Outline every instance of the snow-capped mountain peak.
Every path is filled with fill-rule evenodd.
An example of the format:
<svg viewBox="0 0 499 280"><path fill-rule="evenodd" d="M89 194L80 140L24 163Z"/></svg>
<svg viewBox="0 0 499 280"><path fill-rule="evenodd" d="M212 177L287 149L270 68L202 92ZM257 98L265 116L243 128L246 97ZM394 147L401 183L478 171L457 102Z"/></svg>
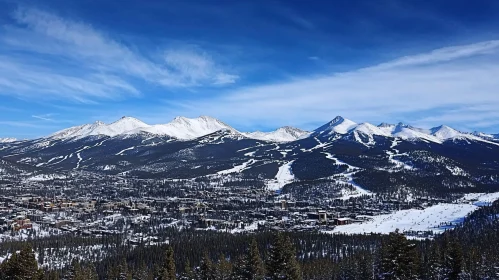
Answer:
<svg viewBox="0 0 499 280"><path fill-rule="evenodd" d="M203 116L196 118L179 117L174 118L170 123L154 125L139 130L154 134L161 135L165 135L183 140L187 140L196 138L213 133L220 130L225 129L238 133L235 129L217 119L211 117Z"/></svg>
<svg viewBox="0 0 499 280"><path fill-rule="evenodd" d="M18 140L15 138L0 138L0 143L8 143L15 142Z"/></svg>
<svg viewBox="0 0 499 280"><path fill-rule="evenodd" d="M102 133L109 136L115 136L117 135L126 133L126 132L141 128L146 128L151 126L135 118L131 117L123 117L118 120L108 125L106 125L107 130L109 130L109 133Z"/></svg>
<svg viewBox="0 0 499 280"><path fill-rule="evenodd" d="M179 117L174 118L171 122L164 124L150 125L132 117L123 117L112 123L108 124L101 121L68 128L57 132L48 137L53 139L81 138L99 135L113 137L120 135L128 135L144 133L175 138L182 140L190 140L222 130L229 130L232 134L260 140L276 142L289 142L308 137L324 136L329 139L332 134L335 138L352 133L356 135L368 135L371 142L375 141L373 135L388 137L395 137L407 140L420 140L437 143L442 143L451 139L463 139L493 143L498 143L499 135L476 132L472 133L464 133L445 125L429 129L418 128L402 123L395 124L383 123L377 126L367 123L358 124L348 119L338 116L329 122L323 125L312 132L308 132L294 127L285 126L273 131L267 132L256 131L256 132L241 133L225 123L215 118L207 116L201 116L197 118ZM3 138L0 143L13 142L17 139Z"/></svg>
<svg viewBox="0 0 499 280"><path fill-rule="evenodd" d="M376 126L369 123L362 123L353 128L353 131L356 131L361 132L367 135L376 135L387 136L387 137L391 136L391 133L387 132L384 130Z"/></svg>
<svg viewBox="0 0 499 280"><path fill-rule="evenodd" d="M260 140L276 142L289 142L297 140L308 136L311 132L306 131L296 128L288 126L284 126L274 131L268 132L260 132L260 131L248 133L243 133L246 137Z"/></svg>
<svg viewBox="0 0 499 280"><path fill-rule="evenodd" d="M73 127L59 131L48 137L55 139L81 138L89 136L102 135L113 137L127 132L133 130L140 128L150 127L143 122L137 119L130 117L123 117L118 120L110 124L106 124L101 121L97 121L91 124L87 124Z"/></svg>
<svg viewBox="0 0 499 280"><path fill-rule="evenodd" d="M435 127L430 129L431 134L441 140L445 140L453 138L465 136L464 134L450 127L445 125L440 125L442 126Z"/></svg>
<svg viewBox="0 0 499 280"><path fill-rule="evenodd" d="M342 134L346 134L354 129L357 125L356 123L348 119L346 119L340 116L337 116L331 121L320 127L314 131L315 133L322 134L326 133L328 134L337 133Z"/></svg>

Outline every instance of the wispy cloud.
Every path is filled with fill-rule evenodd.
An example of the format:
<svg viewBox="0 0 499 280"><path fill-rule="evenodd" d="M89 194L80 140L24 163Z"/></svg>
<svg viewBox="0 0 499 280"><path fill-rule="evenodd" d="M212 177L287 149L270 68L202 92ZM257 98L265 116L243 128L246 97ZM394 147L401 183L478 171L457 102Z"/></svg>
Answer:
<svg viewBox="0 0 499 280"><path fill-rule="evenodd" d="M225 73L216 64L212 57L205 52L192 50L193 49L175 49L166 51L164 57L167 66L173 73L177 73L180 78L190 84L196 85L202 82L208 82L214 84L230 84L235 82L238 78L238 76Z"/></svg>
<svg viewBox="0 0 499 280"><path fill-rule="evenodd" d="M473 44L457 46L447 47L435 50L428 53L403 57L386 63L381 64L376 66L377 69L410 66L422 65L438 63L481 55L493 54L499 50L499 40L488 41L480 42Z"/></svg>
<svg viewBox="0 0 499 280"><path fill-rule="evenodd" d="M3 26L0 32L0 84L4 89L0 90L0 94L11 94L75 99L79 101L88 102L101 98L111 98L140 95L141 89L136 82L141 80L164 87L196 87L234 83L239 76L227 72L207 53L198 49L169 48L164 56L154 53L143 54L136 48L131 48L119 38L115 38L83 22L66 19L47 12L35 9L21 7L12 13L13 24Z"/></svg>
<svg viewBox="0 0 499 280"><path fill-rule="evenodd" d="M53 116L56 114L48 113L50 114L36 115L32 115L32 119L33 118L45 121L54 122L55 120L54 121Z"/></svg>
<svg viewBox="0 0 499 280"><path fill-rule="evenodd" d="M185 102L169 105L176 107L180 114L192 114L202 108L204 114L212 114L224 119L229 119L236 123L250 126L259 123L264 123L271 127L285 124L306 125L319 121L327 121L339 113L358 121L410 120L431 125L436 124L443 120L461 125L468 120L478 122L467 108L487 104L492 106L480 111L482 118L497 118L497 113L493 114L499 106L499 95L496 91L499 87L499 46L498 41L488 41L469 45L451 47L406 57L359 70L309 78L299 78L286 82L250 87L239 89L219 98ZM428 114L439 114L437 109L443 107L456 108L452 114L445 117L423 120L417 120L418 112L424 111ZM463 113L462 118L453 120L459 113Z"/></svg>

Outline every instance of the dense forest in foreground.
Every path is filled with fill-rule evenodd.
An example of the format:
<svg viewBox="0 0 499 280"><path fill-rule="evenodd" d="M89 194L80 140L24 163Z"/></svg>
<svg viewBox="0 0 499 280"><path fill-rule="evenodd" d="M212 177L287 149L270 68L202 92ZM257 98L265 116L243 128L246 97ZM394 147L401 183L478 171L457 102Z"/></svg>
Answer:
<svg viewBox="0 0 499 280"><path fill-rule="evenodd" d="M329 235L317 233L288 233L270 232L234 235L204 231L168 231L170 241L168 245L146 246L115 245L123 243L116 237L107 239L108 244L100 250L111 250L113 254L96 261L90 261L91 256L77 258L56 270L39 267L40 252L45 252L44 248L55 242L62 247L75 243L93 242L87 239L70 238L66 240L34 240L29 243L13 242L0 244L1 252L10 252L9 258L0 265L0 279L126 279L143 280L156 279L160 280L173 279L387 279L499 279L499 202L481 208L466 218L462 225L432 240L419 241L406 239L401 233L395 232L388 235Z"/></svg>

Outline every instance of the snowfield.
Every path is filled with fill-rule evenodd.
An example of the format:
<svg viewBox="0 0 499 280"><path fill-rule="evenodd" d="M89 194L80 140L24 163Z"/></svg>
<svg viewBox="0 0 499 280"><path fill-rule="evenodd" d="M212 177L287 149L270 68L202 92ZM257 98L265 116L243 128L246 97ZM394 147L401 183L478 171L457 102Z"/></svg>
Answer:
<svg viewBox="0 0 499 280"><path fill-rule="evenodd" d="M387 234L398 229L402 232L407 231L430 231L434 234L439 234L461 223L465 217L476 210L481 206L487 205L499 199L499 192L494 193L476 193L466 194L463 198L456 200L454 204L443 203L429 207L423 210L416 209L402 210L389 214L369 217L369 221L358 224L353 224L336 227L333 231L327 232L333 234L337 233L352 234L377 233Z"/></svg>
<svg viewBox="0 0 499 280"><path fill-rule="evenodd" d="M28 178L25 180L30 181L46 181L58 179L62 180L68 178L64 175L52 174L40 174Z"/></svg>
<svg viewBox="0 0 499 280"><path fill-rule="evenodd" d="M456 202L460 203L464 203L466 202L471 203L476 206L486 206L499 199L499 192L494 192L496 193L473 193L465 194L464 197L456 201Z"/></svg>
<svg viewBox="0 0 499 280"><path fill-rule="evenodd" d="M294 161L291 161L281 166L280 167L276 176L275 179L272 180L268 182L267 187L270 190L278 190L282 188L285 185L292 182L295 178L292 172L292 165Z"/></svg>
<svg viewBox="0 0 499 280"><path fill-rule="evenodd" d="M397 211L393 213L385 215L373 216L371 221L366 222L359 224L354 224L339 226L328 233L360 234L375 233L387 234L398 229L402 232L409 231L431 231L435 234L441 233L450 228L462 222L463 218L477 209L477 206L470 204L440 204L421 210L413 209Z"/></svg>

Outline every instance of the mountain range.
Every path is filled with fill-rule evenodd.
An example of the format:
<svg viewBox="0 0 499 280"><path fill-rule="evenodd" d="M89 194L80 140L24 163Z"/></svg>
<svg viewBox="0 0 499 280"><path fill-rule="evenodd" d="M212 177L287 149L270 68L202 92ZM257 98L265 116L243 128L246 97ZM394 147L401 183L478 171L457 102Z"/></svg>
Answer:
<svg viewBox="0 0 499 280"><path fill-rule="evenodd" d="M99 121L92 123L68 128L55 133L45 138L58 139L81 138L100 135L111 137L144 133L159 136L164 136L184 140L191 140L221 130L227 130L244 137L274 142L289 142L315 135L336 133L340 134L361 133L371 137L375 135L405 139L417 139L430 141L436 143L441 143L446 140L458 138L480 141L489 141L499 139L499 134L487 134L478 132L472 133L464 133L444 125L428 129L417 128L403 123L393 124L383 123L377 126L369 123L357 123L339 116L311 132L288 126L269 132L240 132L220 120L206 116L195 118L177 117L172 121L166 124L149 125L133 117L124 117L110 124ZM16 139L4 138L0 142L12 142Z"/></svg>
<svg viewBox="0 0 499 280"><path fill-rule="evenodd" d="M17 177L26 179L39 178L61 178L74 172L87 172L109 176L186 180L202 178L206 180L218 180L222 178L234 180L253 179L273 189L292 188L307 189L324 183L349 186L357 196L373 192L433 194L440 195L455 192L499 191L499 135L479 133L465 133L444 125L428 129L417 128L403 123L374 125L367 123L357 123L339 116L312 131L305 131L291 127L284 127L271 132L241 132L214 118L204 116L197 118L178 117L168 124L150 125L131 117L124 117L110 124L99 122L68 128L42 138L18 141L12 139L0 141L1 170L14 170Z"/></svg>

